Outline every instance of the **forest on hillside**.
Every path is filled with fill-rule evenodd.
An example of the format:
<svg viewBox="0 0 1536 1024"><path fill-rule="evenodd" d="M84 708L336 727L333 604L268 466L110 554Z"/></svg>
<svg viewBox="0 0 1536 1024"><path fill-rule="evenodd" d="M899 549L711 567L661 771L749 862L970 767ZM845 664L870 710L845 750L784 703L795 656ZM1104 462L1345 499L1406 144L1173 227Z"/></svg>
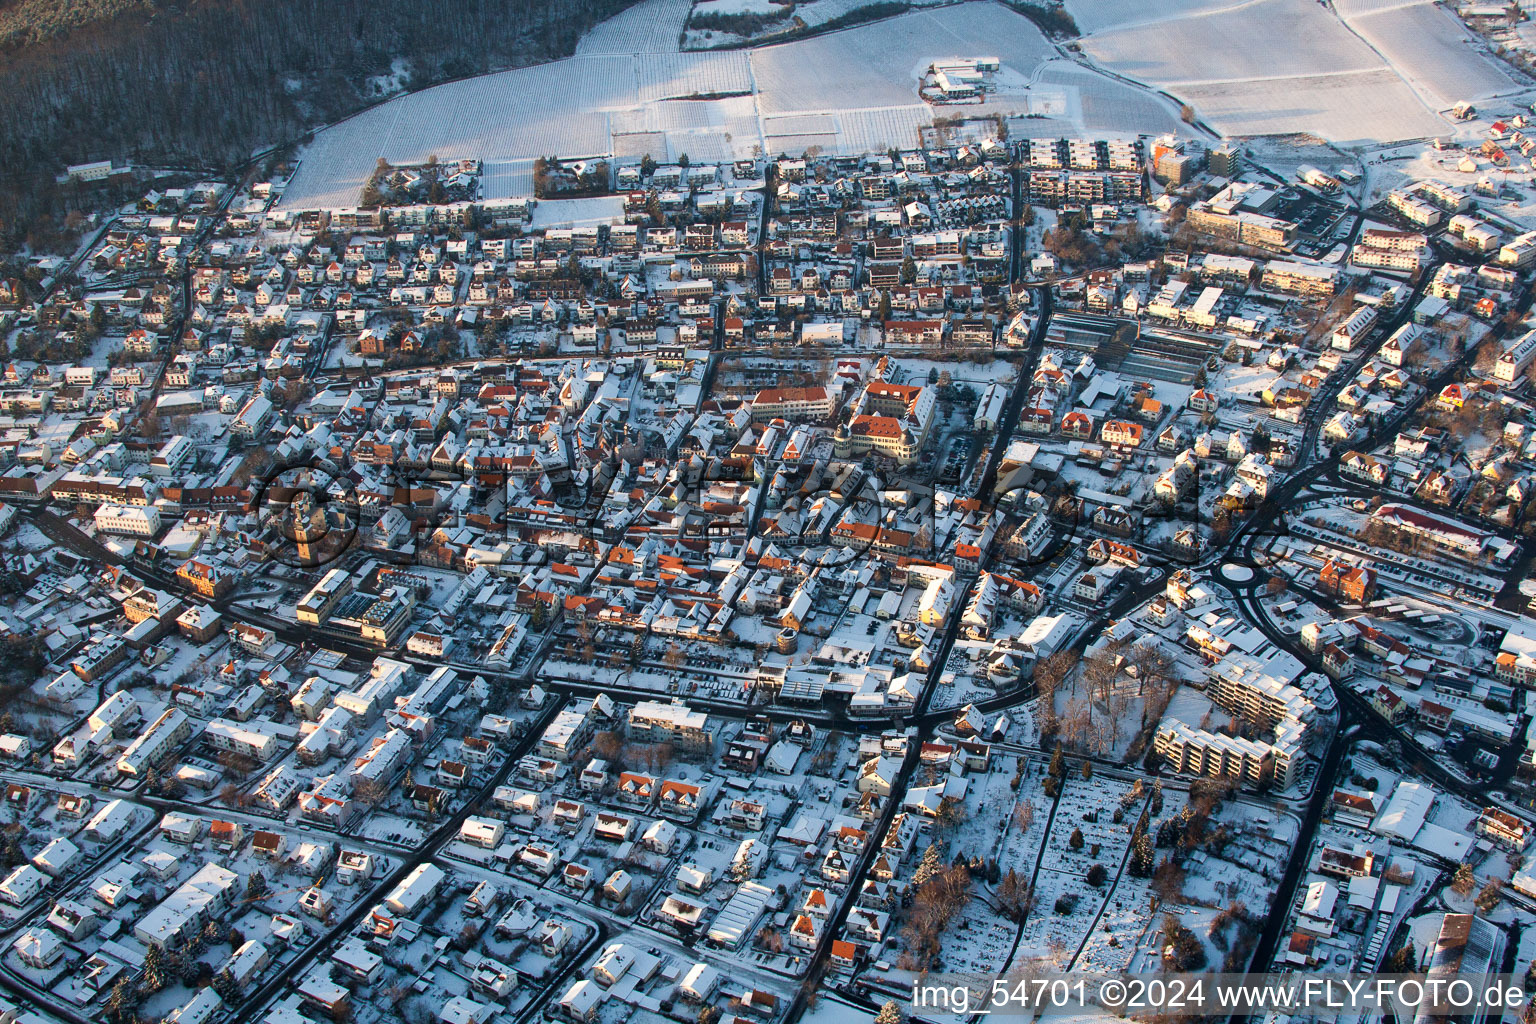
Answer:
<svg viewBox="0 0 1536 1024"><path fill-rule="evenodd" d="M391 0L0 0L0 182L0 238L12 244L65 215L66 198L53 180L66 164L102 159L192 170L230 168L264 146L296 140L315 125L344 117L381 97L370 79L404 68L401 85L411 90L456 77L547 60L570 53L583 31L633 0L455 0L451 3Z"/></svg>

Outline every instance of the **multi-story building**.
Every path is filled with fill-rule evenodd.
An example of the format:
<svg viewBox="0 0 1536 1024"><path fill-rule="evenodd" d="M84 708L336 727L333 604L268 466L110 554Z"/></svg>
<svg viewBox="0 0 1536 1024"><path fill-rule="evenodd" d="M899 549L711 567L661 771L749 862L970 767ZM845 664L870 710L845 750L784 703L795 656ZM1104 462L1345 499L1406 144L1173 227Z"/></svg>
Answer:
<svg viewBox="0 0 1536 1024"><path fill-rule="evenodd" d="M152 537L159 533L161 524L160 513L157 508L104 504L98 507L94 515L94 524L99 532L144 537Z"/></svg>
<svg viewBox="0 0 1536 1024"><path fill-rule="evenodd" d="M1444 219L1445 215L1440 208L1423 198L1417 192L1404 189L1395 189L1388 194L1387 203L1408 222L1420 227L1431 228L1438 226Z"/></svg>
<svg viewBox="0 0 1536 1024"><path fill-rule="evenodd" d="M207 563L194 559L183 563L175 573L178 581L203 597L213 599L221 597L233 587L234 583L229 574Z"/></svg>
<svg viewBox="0 0 1536 1024"><path fill-rule="evenodd" d="M179 709L171 708L166 711L125 749L117 762L117 769L122 775L138 776L171 754L191 735L191 722L187 715Z"/></svg>
<svg viewBox="0 0 1536 1024"><path fill-rule="evenodd" d="M1351 566L1328 559L1318 573L1318 587L1325 593L1341 597L1358 604L1363 604L1375 592L1375 572L1362 566Z"/></svg>
<svg viewBox="0 0 1536 1024"><path fill-rule="evenodd" d="M1315 714L1313 703L1302 691L1266 669L1263 663L1253 657L1233 653L1216 662L1208 671L1208 694L1214 702L1230 713L1266 726L1288 721L1308 725Z"/></svg>
<svg viewBox="0 0 1536 1024"><path fill-rule="evenodd" d="M1525 821L1494 806L1487 806L1482 811L1476 823L1476 830L1478 835L1491 840L1511 850L1523 850L1529 841L1530 827Z"/></svg>
<svg viewBox="0 0 1536 1024"><path fill-rule="evenodd" d="M1192 230L1208 235L1237 242L1241 244L1271 249L1283 249L1295 242L1298 225L1294 222L1241 208L1242 196L1236 195L1226 198L1219 195L1214 199L1194 204L1189 210L1185 221Z"/></svg>
<svg viewBox="0 0 1536 1024"><path fill-rule="evenodd" d="M340 569L331 569L305 595L295 607L295 617L301 623L318 626L328 619L338 602L352 591L353 580L350 574Z"/></svg>
<svg viewBox="0 0 1536 1024"><path fill-rule="evenodd" d="M916 459L922 445L914 432L903 425L903 421L895 417L864 415L853 416L848 423L840 425L834 433L834 453L840 458L863 455L873 451L899 462L907 463Z"/></svg>
<svg viewBox="0 0 1536 1024"><path fill-rule="evenodd" d="M1250 786L1260 785L1274 764L1270 746L1258 742L1192 727L1175 718L1165 718L1155 734L1154 747L1170 769L1181 774L1228 778Z"/></svg>
<svg viewBox="0 0 1536 1024"><path fill-rule="evenodd" d="M1331 265L1305 263L1294 261L1271 260L1266 265L1262 280L1265 288L1276 291L1308 297L1319 297L1332 295L1338 290L1339 268ZM1536 250L1533 250L1532 258L1536 258Z"/></svg>
<svg viewBox="0 0 1536 1024"><path fill-rule="evenodd" d="M1495 364L1493 374L1494 378L1507 383L1512 382L1536 360L1536 329L1527 332L1505 350L1499 357Z"/></svg>
<svg viewBox="0 0 1536 1024"><path fill-rule="evenodd" d="M560 712L541 735L537 749L539 756L561 762L566 761L580 750L595 730L595 723L590 715L580 711L567 709Z"/></svg>
<svg viewBox="0 0 1536 1024"><path fill-rule="evenodd" d="M147 945L162 949L173 948L200 932L209 921L216 920L230 907L240 878L235 872L216 864L208 863L149 912L134 928L135 937Z"/></svg>
<svg viewBox="0 0 1536 1024"><path fill-rule="evenodd" d="M230 752L265 762L275 755L281 744L276 731L263 731L235 721L219 718L209 722L202 735L203 741L215 749Z"/></svg>
<svg viewBox="0 0 1536 1024"><path fill-rule="evenodd" d="M632 708L628 717L628 731L630 738L640 742L670 742L679 750L691 754L707 753L712 744L707 714L691 710L685 704L656 701L641 701Z"/></svg>
<svg viewBox="0 0 1536 1024"><path fill-rule="evenodd" d="M753 422L766 422L780 418L792 421L822 421L831 415L835 406L834 400L825 387L763 389L757 393L751 404Z"/></svg>

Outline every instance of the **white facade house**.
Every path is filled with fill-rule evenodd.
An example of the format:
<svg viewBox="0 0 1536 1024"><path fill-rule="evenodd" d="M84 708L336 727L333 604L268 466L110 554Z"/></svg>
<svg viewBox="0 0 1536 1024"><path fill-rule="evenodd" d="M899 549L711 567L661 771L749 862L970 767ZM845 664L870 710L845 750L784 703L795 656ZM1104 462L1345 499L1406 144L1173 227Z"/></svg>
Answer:
<svg viewBox="0 0 1536 1024"><path fill-rule="evenodd" d="M435 894L446 876L442 869L429 862L421 864L396 886L386 897L384 902L391 911L402 917L410 917Z"/></svg>
<svg viewBox="0 0 1536 1024"><path fill-rule="evenodd" d="M94 515L94 524L99 532L131 536L152 537L159 533L161 526L160 510L152 506L140 507L104 504L98 507Z"/></svg>
<svg viewBox="0 0 1536 1024"><path fill-rule="evenodd" d="M190 736L191 727L190 720L186 714L178 709L172 708L166 711L150 726L134 740L118 759L117 766L119 773L136 777L167 756Z"/></svg>

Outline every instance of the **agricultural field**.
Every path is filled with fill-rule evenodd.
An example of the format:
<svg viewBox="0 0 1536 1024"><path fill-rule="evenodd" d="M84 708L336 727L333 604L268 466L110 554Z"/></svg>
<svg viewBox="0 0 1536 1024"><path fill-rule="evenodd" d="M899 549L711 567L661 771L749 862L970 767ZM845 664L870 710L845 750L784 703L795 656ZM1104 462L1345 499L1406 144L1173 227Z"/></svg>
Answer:
<svg viewBox="0 0 1536 1024"><path fill-rule="evenodd" d="M1387 59L1427 102L1441 110L1460 102L1506 93L1519 87L1508 71L1476 48L1475 41L1458 19L1431 2L1407 6L1393 6L1370 13L1344 13L1345 23Z"/></svg>
<svg viewBox="0 0 1536 1024"><path fill-rule="evenodd" d="M1458 102L1508 94L1526 87L1491 57L1454 17L1428 0L1404 3L1385 0L1345 0L1331 8L1308 0L1256 0L1242 3L1214 0L1155 5L1075 0L1067 5L1083 34L1082 52L1112 71L1168 90L1194 107L1201 120L1220 133L1238 135L1309 133L1342 145L1391 141L1447 132L1451 125L1438 114Z"/></svg>
<svg viewBox="0 0 1536 1024"><path fill-rule="evenodd" d="M727 160L760 152L797 154L814 147L829 153L858 153L917 143L917 132L940 113L999 114L1028 118L1031 130L1059 135L1163 132L1180 128L1177 106L1165 98L1063 59L1027 19L997 3L981 2L915 11L883 21L783 44L746 50L679 53L661 24L688 9L672 0L650 0L593 31L573 58L461 81L406 95L318 132L283 200L294 209L356 206L361 187L380 156L399 166L423 163L428 157L480 159L486 165L485 196L525 195L533 159L553 152L569 158L608 156ZM1002 61L998 91L977 106L934 108L917 98L918 78L933 60L974 54L995 55ZM609 33L609 25L650 11L647 33Z"/></svg>
<svg viewBox="0 0 1536 1024"><path fill-rule="evenodd" d="M693 0L643 0L595 27L579 41L576 50L578 56L601 54L658 53L677 52Z"/></svg>
<svg viewBox="0 0 1536 1024"><path fill-rule="evenodd" d="M1247 0L1170 0L1152 6L1139 0L1067 0L1065 6L1083 35L1166 21L1173 21L1220 12L1244 6Z"/></svg>
<svg viewBox="0 0 1536 1024"><path fill-rule="evenodd" d="M1085 40L1084 48L1092 57L1118 72L1154 84L1179 90L1180 86L1358 71L1382 66L1382 60L1326 10L1310 0L1259 0L1230 9L1202 11L1180 18L1164 18L1096 33ZM1252 45L1255 39L1267 40L1264 47Z"/></svg>
<svg viewBox="0 0 1536 1024"><path fill-rule="evenodd" d="M1448 129L1446 122L1423 105L1393 72L1384 68L1352 74L1215 83L1179 89L1180 96L1193 105L1201 118L1221 133L1236 135L1280 135L1303 133L1318 136L1342 146L1373 144L1385 140L1426 137Z"/></svg>

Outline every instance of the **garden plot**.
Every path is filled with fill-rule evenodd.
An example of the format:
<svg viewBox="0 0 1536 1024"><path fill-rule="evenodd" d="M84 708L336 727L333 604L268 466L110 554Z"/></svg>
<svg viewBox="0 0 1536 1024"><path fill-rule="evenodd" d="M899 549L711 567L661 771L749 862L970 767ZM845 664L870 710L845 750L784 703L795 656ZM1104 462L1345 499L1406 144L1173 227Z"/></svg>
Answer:
<svg viewBox="0 0 1536 1024"><path fill-rule="evenodd" d="M1192 130L1180 120L1177 106L1158 94L1107 78L1089 69L1067 62L1056 61L1043 66L1031 94L1036 97L1052 86L1076 104L1066 115L1080 124L1082 132L1090 135L1191 134ZM1051 121L1034 119L1033 124L1050 125ZM1059 133L1061 129L1058 124L1045 134ZM1045 110L1051 116L1060 116Z"/></svg>
<svg viewBox="0 0 1536 1024"><path fill-rule="evenodd" d="M639 103L646 104L663 99L684 99L696 96L714 96L751 93L752 87L751 70L747 53L740 51L718 53L652 54L636 61L636 74L639 85Z"/></svg>
<svg viewBox="0 0 1536 1024"><path fill-rule="evenodd" d="M803 1L795 5L794 15L811 28L816 28L865 8L874 6L885 0L815 0L808 2ZM911 6L923 6L920 2Z"/></svg>
<svg viewBox="0 0 1536 1024"><path fill-rule="evenodd" d="M1073 969L1097 973L1131 971L1139 949L1155 919L1150 911L1152 891L1149 879L1132 877L1123 873L1119 882L1106 900L1098 921L1089 933ZM1138 962L1137 969L1144 969Z"/></svg>
<svg viewBox="0 0 1536 1024"><path fill-rule="evenodd" d="M966 800L966 818L954 827L949 837L949 855L971 858L996 859L1004 872L1010 867L1022 872L1032 870L1033 864L1021 865L1008 859L1011 838L1008 833L1018 827L1013 819L1016 794L1010 784L1016 768L1016 757L994 754L990 771L984 775L971 775ZM1009 822L1003 830L998 828L999 820Z"/></svg>
<svg viewBox="0 0 1536 1024"><path fill-rule="evenodd" d="M1034 761L1028 764L1028 771L1019 789L1012 794L1015 798L1003 828L998 857L1000 869L1005 875L1010 869L1016 872L1027 882L1034 872L1044 846L1045 837L1051 809L1051 802L1038 787L1045 770L1044 762Z"/></svg>
<svg viewBox="0 0 1536 1024"><path fill-rule="evenodd" d="M944 934L943 969L947 972L983 975L996 972L1001 964L1005 963L1013 950L1017 928L1004 912L983 895L978 894L961 910Z"/></svg>
<svg viewBox="0 0 1536 1024"><path fill-rule="evenodd" d="M920 77L934 59L971 55L998 56L1005 69L1028 79L1040 64L1057 56L1038 30L1025 18L995 3L970 3L933 11L919 11L849 30L751 51L752 67L760 93L760 105L765 115L795 111L841 111L918 105L916 89ZM1014 107L1013 97L997 97L983 108Z"/></svg>
<svg viewBox="0 0 1536 1024"><path fill-rule="evenodd" d="M1341 18L1348 19L1357 15L1375 12L1420 3L1430 3L1434 0L1334 0L1333 6Z"/></svg>
<svg viewBox="0 0 1536 1024"><path fill-rule="evenodd" d="M1438 108L1448 108L1463 100L1474 100L1510 91L1519 87L1507 71L1477 49L1475 41L1457 18L1431 2L1414 5L1385 7L1371 13L1343 14L1346 24L1373 46L1427 101Z"/></svg>

